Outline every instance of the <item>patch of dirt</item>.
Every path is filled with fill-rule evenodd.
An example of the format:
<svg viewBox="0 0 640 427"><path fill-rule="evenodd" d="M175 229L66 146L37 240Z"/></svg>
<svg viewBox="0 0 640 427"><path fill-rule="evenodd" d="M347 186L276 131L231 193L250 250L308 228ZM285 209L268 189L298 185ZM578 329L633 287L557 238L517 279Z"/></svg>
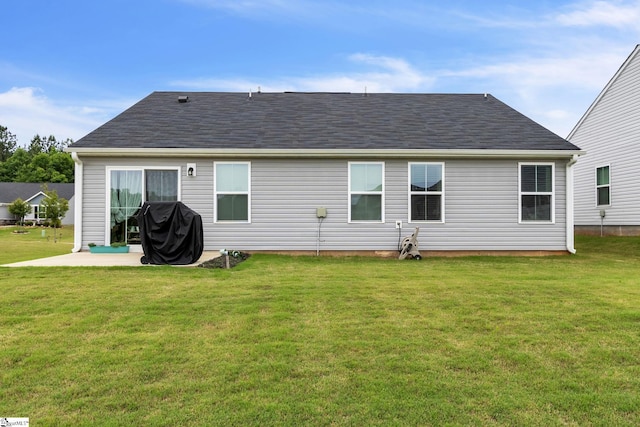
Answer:
<svg viewBox="0 0 640 427"><path fill-rule="evenodd" d="M226 268L225 255L220 256L215 258L204 262L198 265L198 267L207 268ZM241 263L250 257L250 254L243 252L239 252L235 251L229 254L229 263L230 269Z"/></svg>

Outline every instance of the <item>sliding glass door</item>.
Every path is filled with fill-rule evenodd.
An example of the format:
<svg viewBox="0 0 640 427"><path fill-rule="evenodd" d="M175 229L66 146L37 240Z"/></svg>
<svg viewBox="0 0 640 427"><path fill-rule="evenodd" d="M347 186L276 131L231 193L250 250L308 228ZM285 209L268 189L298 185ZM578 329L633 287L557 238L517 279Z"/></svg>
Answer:
<svg viewBox="0 0 640 427"><path fill-rule="evenodd" d="M111 185L110 194L110 227L111 231L110 240L110 244L117 243L140 244L137 217L138 212L142 204L142 187L143 183L141 170L112 170L110 178Z"/></svg>
<svg viewBox="0 0 640 427"><path fill-rule="evenodd" d="M174 169L112 169L108 172L110 189L108 199L110 227L110 244L118 242L134 245L140 244L140 234L137 216L143 203L147 201L178 201L179 168Z"/></svg>

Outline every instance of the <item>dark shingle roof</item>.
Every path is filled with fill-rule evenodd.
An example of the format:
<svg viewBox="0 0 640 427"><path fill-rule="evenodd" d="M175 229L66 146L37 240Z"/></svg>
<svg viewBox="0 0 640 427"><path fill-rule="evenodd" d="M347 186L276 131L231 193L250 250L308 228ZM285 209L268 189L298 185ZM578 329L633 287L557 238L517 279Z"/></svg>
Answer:
<svg viewBox="0 0 640 427"><path fill-rule="evenodd" d="M81 147L92 148L267 149L444 149L577 150L577 147L531 120L490 95L474 94L388 94L312 93L254 93L249 98L248 93L176 92L154 92L124 112L70 146L70 150ZM181 96L188 96L188 102L178 102Z"/></svg>
<svg viewBox="0 0 640 427"><path fill-rule="evenodd" d="M42 186L45 184L39 183L4 182L0 182L0 203L10 203L19 198L26 201L42 191ZM49 190L55 190L59 197L69 200L73 197L75 188L73 183L51 183L46 184Z"/></svg>

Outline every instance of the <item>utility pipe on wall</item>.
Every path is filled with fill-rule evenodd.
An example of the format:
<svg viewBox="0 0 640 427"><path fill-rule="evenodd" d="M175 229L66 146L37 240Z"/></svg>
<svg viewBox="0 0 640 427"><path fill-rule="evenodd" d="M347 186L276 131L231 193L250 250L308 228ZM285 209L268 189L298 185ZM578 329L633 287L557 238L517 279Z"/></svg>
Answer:
<svg viewBox="0 0 640 427"><path fill-rule="evenodd" d="M567 251L573 254L577 253L574 246L574 199L574 191L573 166L578 160L578 155L573 155L571 159L567 162L565 178L566 178L566 243Z"/></svg>
<svg viewBox="0 0 640 427"><path fill-rule="evenodd" d="M83 219L82 215L83 207L83 164L76 152L71 152L71 156L75 164L75 180L74 193L75 197L74 212L74 247L72 248L72 252L79 252L82 247L82 227Z"/></svg>

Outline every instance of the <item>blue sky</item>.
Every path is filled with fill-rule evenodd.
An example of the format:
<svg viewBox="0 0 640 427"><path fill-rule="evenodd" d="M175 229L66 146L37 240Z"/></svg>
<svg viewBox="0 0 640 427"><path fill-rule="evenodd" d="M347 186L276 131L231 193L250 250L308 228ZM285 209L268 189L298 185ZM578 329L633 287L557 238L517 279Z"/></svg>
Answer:
<svg viewBox="0 0 640 427"><path fill-rule="evenodd" d="M640 0L517 0L451 0L445 1L321 0L25 0L3 2L0 32L0 123L14 133L23 146L36 134L78 139L153 91L315 91L388 92L490 93L564 138L640 40Z"/></svg>

